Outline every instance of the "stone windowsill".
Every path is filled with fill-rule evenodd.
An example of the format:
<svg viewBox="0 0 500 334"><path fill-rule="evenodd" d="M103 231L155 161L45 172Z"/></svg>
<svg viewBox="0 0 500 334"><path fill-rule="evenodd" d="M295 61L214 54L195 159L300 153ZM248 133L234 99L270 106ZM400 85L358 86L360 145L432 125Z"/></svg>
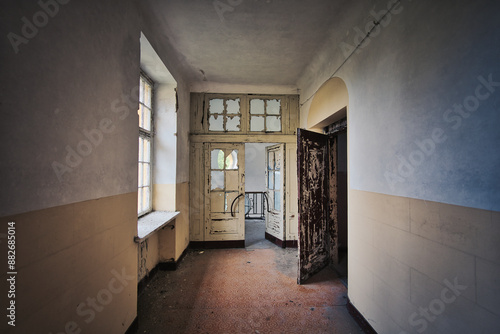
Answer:
<svg viewBox="0 0 500 334"><path fill-rule="evenodd" d="M134 239L135 243L139 243L145 240L154 233L160 229L164 227L173 221L181 212L159 211L154 211L138 219L138 235Z"/></svg>

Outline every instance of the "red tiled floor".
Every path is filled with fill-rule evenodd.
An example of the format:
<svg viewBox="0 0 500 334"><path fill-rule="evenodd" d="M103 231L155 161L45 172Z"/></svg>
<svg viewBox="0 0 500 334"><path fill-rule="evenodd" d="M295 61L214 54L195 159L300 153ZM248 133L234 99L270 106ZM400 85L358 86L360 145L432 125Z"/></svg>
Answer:
<svg viewBox="0 0 500 334"><path fill-rule="evenodd" d="M348 313L346 307L347 297L345 288L332 270L326 269L319 273L304 285L296 285L296 249L284 249L274 247L267 249L242 249L189 251L175 272L158 272L139 298L139 308L138 312L139 328L138 333L330 333L364 333Z"/></svg>

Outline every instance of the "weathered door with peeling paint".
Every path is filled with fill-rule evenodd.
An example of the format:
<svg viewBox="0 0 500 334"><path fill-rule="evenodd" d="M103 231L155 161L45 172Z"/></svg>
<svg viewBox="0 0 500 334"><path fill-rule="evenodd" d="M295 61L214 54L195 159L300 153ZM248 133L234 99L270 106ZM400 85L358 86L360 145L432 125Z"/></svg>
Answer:
<svg viewBox="0 0 500 334"><path fill-rule="evenodd" d="M329 216L329 153L328 136L317 133L299 129L298 133L297 162L298 168L299 228L298 234L299 256L298 283L302 284L310 277L322 269L330 263L330 251L331 229L328 224Z"/></svg>
<svg viewBox="0 0 500 334"><path fill-rule="evenodd" d="M205 151L205 171L207 185L206 190L205 225L205 241L234 240L244 240L245 236L244 203L244 144L207 143Z"/></svg>
<svg viewBox="0 0 500 334"><path fill-rule="evenodd" d="M285 169L284 152L284 143L272 146L266 147L266 189L268 210L266 210L266 233L267 233L280 240L285 242L284 209L284 183L285 177L284 173Z"/></svg>

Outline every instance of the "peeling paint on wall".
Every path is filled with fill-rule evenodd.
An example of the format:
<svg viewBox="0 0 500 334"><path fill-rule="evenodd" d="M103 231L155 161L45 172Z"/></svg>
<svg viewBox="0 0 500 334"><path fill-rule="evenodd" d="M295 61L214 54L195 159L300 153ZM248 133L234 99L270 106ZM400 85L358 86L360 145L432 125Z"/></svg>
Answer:
<svg viewBox="0 0 500 334"><path fill-rule="evenodd" d="M138 264L138 281L147 276L149 272L148 271L147 266L148 250L149 246L148 244L148 240L146 239L139 244L139 250L138 255L139 253Z"/></svg>

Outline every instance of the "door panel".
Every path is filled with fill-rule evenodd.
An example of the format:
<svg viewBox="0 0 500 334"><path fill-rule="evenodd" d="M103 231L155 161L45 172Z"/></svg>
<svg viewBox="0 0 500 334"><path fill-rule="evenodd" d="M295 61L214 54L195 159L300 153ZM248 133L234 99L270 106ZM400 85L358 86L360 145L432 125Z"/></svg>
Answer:
<svg viewBox="0 0 500 334"><path fill-rule="evenodd" d="M268 197L268 203L269 207L266 211L266 232L282 241L285 241L284 212L284 173L285 169L284 150L284 144L277 145L266 147L266 193Z"/></svg>
<svg viewBox="0 0 500 334"><path fill-rule="evenodd" d="M205 224L205 241L226 240L244 240L245 221L244 216L244 144L234 144L212 143L205 145L205 177L207 182L206 193Z"/></svg>
<svg viewBox="0 0 500 334"><path fill-rule="evenodd" d="M298 283L302 284L311 276L329 264L329 254L328 205L329 190L328 177L328 136L304 130L298 129L298 154L297 158L299 211L299 258Z"/></svg>
<svg viewBox="0 0 500 334"><path fill-rule="evenodd" d="M337 147L338 139L337 135L328 135L328 169L327 173L329 194L328 198L327 235L329 250L329 259L331 264L338 264L338 182L337 175L338 170Z"/></svg>

